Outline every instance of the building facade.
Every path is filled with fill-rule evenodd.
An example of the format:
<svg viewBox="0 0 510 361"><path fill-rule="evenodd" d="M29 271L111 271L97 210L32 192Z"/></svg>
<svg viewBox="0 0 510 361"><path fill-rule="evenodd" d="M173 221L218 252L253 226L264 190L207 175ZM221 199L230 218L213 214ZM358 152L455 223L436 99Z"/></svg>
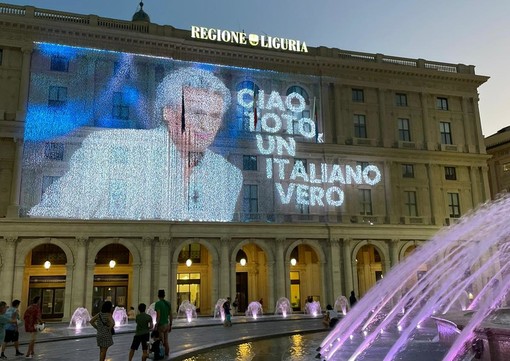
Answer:
<svg viewBox="0 0 510 361"><path fill-rule="evenodd" d="M510 144L510 128L506 127L500 130L496 133L489 136L485 139L487 153L492 157L488 160L489 178L491 194L491 198L495 199L499 193L506 193L510 188L510 154L509 150Z"/></svg>
<svg viewBox="0 0 510 361"><path fill-rule="evenodd" d="M248 42L241 34L194 28L190 31L154 24L139 14L129 21L2 4L0 8L0 235L1 299L27 299L40 294L45 319L69 319L76 308L84 306L94 312L106 298L123 307L156 301L157 289L166 289L175 307L189 299L204 316L213 313L218 298L238 297L241 311L252 301L262 301L265 312L274 312L277 299L287 297L296 311L303 311L306 299L311 296L325 305L354 290L361 297L392 267L438 231L490 197L486 153L479 116L477 88L488 79L476 74L472 66L347 51L322 47L306 47L302 41L275 38ZM177 81L169 76L189 67L213 74L227 87L230 106L223 108L223 121L207 151L186 153L186 160L205 172L180 175L172 161L176 153L160 120L166 113L157 105ZM177 88L183 130L207 115L193 110L184 85ZM219 103L210 99L200 102L211 109Z"/></svg>

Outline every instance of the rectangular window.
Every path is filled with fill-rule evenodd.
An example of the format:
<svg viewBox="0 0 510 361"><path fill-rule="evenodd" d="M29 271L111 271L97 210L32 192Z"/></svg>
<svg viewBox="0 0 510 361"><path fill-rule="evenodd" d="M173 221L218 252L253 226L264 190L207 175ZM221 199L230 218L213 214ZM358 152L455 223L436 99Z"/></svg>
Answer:
<svg viewBox="0 0 510 361"><path fill-rule="evenodd" d="M448 180L455 180L457 179L456 172L456 168L454 167L445 167L445 179Z"/></svg>
<svg viewBox="0 0 510 361"><path fill-rule="evenodd" d="M354 137L359 138L367 138L366 119L365 115L358 114L354 114Z"/></svg>
<svg viewBox="0 0 510 361"><path fill-rule="evenodd" d="M448 193L448 204L449 210L450 212L449 217L454 218L458 218L461 216L460 211L459 193Z"/></svg>
<svg viewBox="0 0 510 361"><path fill-rule="evenodd" d="M125 120L129 120L129 106L127 102L127 100L124 94L120 92L115 92L113 95L113 105L112 114L113 118Z"/></svg>
<svg viewBox="0 0 510 361"><path fill-rule="evenodd" d="M448 99L444 97L437 97L436 100L436 108L440 110L448 110Z"/></svg>
<svg viewBox="0 0 510 361"><path fill-rule="evenodd" d="M355 102L364 102L364 90L362 89L352 89L352 101Z"/></svg>
<svg viewBox="0 0 510 361"><path fill-rule="evenodd" d="M50 86L49 91L48 101L48 105L51 107L60 107L64 106L67 102L67 87L55 86Z"/></svg>
<svg viewBox="0 0 510 361"><path fill-rule="evenodd" d="M254 214L258 213L258 185L245 184L243 188L243 213L246 215Z"/></svg>
<svg viewBox="0 0 510 361"><path fill-rule="evenodd" d="M63 143L47 143L45 144L44 153L44 158L50 160L62 161L64 158L64 148L65 148Z"/></svg>
<svg viewBox="0 0 510 361"><path fill-rule="evenodd" d="M371 190L367 189L359 189L358 192L359 199L360 215L372 215Z"/></svg>
<svg viewBox="0 0 510 361"><path fill-rule="evenodd" d="M440 128L441 144L453 144L451 130L451 126L449 122L440 122Z"/></svg>
<svg viewBox="0 0 510 361"><path fill-rule="evenodd" d="M243 155L243 170L256 171L257 169L257 156L251 155Z"/></svg>
<svg viewBox="0 0 510 361"><path fill-rule="evenodd" d="M396 93L395 99L397 107L398 106L407 107L408 103L407 102L407 94L401 93Z"/></svg>
<svg viewBox="0 0 510 361"><path fill-rule="evenodd" d="M409 119L405 118L400 118L399 117L398 122L399 140L402 141L407 141L407 142L411 141L411 135L410 130Z"/></svg>
<svg viewBox="0 0 510 361"><path fill-rule="evenodd" d="M405 191L404 193L405 207L407 216L414 217L418 216L417 210L416 193L415 191Z"/></svg>
<svg viewBox="0 0 510 361"><path fill-rule="evenodd" d="M50 71L68 72L69 66L69 61L66 57L58 55L53 55L51 58Z"/></svg>
<svg viewBox="0 0 510 361"><path fill-rule="evenodd" d="M410 164L402 164L402 177L407 178L414 178L414 165Z"/></svg>

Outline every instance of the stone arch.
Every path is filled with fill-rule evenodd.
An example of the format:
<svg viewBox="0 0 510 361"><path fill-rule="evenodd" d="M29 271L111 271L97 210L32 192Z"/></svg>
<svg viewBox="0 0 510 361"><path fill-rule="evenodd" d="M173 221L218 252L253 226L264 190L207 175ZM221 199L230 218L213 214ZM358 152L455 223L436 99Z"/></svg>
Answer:
<svg viewBox="0 0 510 361"><path fill-rule="evenodd" d="M173 255L172 253L171 259L173 264L177 264L178 262L179 253L181 252L182 248L190 244L197 243L204 246L207 250L211 256L211 260L214 264L219 261L219 254L216 248L209 240L201 238L188 238L183 240L176 244L176 246L173 250Z"/></svg>
<svg viewBox="0 0 510 361"><path fill-rule="evenodd" d="M360 240L351 250L351 259L355 262L357 254L362 247L366 245L373 246L380 254L382 258L381 260L382 264L386 265L389 261L390 258L389 253L389 248L387 244L382 240ZM384 270L389 272L389 269Z"/></svg>
<svg viewBox="0 0 510 361"><path fill-rule="evenodd" d="M293 242L289 245L285 251L285 255L284 260L287 264L287 260L290 260L291 253L294 248L301 244L307 245L311 247L316 253L318 257L319 261L319 263L325 263L326 261L326 256L324 252L324 251L317 240L309 239L298 239Z"/></svg>
<svg viewBox="0 0 510 361"><path fill-rule="evenodd" d="M274 262L275 260L274 252L273 251L264 240L252 238L248 238L250 239L245 239L237 243L231 251L229 256L231 264L236 264L236 256L238 251L244 246L249 244L253 244L257 246L263 250L267 257L268 264Z"/></svg>
<svg viewBox="0 0 510 361"><path fill-rule="evenodd" d="M127 248L131 254L133 258L133 264L139 264L142 262L140 248L139 250L139 245L141 245L142 239L137 242L132 239L126 238L106 238L104 239L94 239L92 240L88 249L88 257L89 263L93 263L93 261L101 249L110 244L120 244Z"/></svg>
<svg viewBox="0 0 510 361"><path fill-rule="evenodd" d="M418 247L422 244L415 240L409 240L402 244L399 251L399 262L400 262L405 259L404 258L406 252L409 248L414 247Z"/></svg>
<svg viewBox="0 0 510 361"><path fill-rule="evenodd" d="M47 244L52 244L57 246L62 249L66 256L66 265L72 265L75 263L75 259L74 254L72 249L69 245L58 238L44 238L34 239L30 242L21 242L18 247L16 251L16 265L24 265L26 257L31 250L40 245Z"/></svg>

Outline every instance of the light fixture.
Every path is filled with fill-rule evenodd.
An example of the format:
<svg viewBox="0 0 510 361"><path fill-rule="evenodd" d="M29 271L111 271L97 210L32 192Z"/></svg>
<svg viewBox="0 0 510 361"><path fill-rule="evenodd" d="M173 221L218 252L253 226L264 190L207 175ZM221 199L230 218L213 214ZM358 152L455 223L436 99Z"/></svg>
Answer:
<svg viewBox="0 0 510 361"><path fill-rule="evenodd" d="M291 266L295 266L297 264L299 257L299 250L297 246L296 246L292 251L290 255L290 262Z"/></svg>
<svg viewBox="0 0 510 361"><path fill-rule="evenodd" d="M244 267L245 266L247 261L246 260L245 258L241 258L240 261L240 265Z"/></svg>
<svg viewBox="0 0 510 361"><path fill-rule="evenodd" d="M192 265L192 261L189 257L186 261L186 266L189 267Z"/></svg>
<svg viewBox="0 0 510 361"><path fill-rule="evenodd" d="M293 267L294 266L297 264L297 260L295 258L291 258L290 263Z"/></svg>
<svg viewBox="0 0 510 361"><path fill-rule="evenodd" d="M46 260L43 265L45 269L49 269L51 266L51 262L48 260Z"/></svg>
<svg viewBox="0 0 510 361"><path fill-rule="evenodd" d="M116 265L116 261L112 259L111 261L110 259L109 266L112 270Z"/></svg>
<svg viewBox="0 0 510 361"><path fill-rule="evenodd" d="M236 259L236 263L237 261L240 265L241 266L246 266L247 262L247 256L245 252L241 249L237 252Z"/></svg>

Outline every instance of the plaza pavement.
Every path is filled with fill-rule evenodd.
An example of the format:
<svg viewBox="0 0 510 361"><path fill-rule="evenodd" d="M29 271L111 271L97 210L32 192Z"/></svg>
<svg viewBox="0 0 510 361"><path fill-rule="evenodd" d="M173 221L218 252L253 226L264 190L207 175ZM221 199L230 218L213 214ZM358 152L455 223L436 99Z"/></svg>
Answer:
<svg viewBox="0 0 510 361"><path fill-rule="evenodd" d="M302 315L291 315L287 317L269 315L260 317L256 320L250 317L236 316L232 318L232 327L225 328L219 319L215 319L211 317L200 317L189 323L183 318L174 319L173 329L169 336L170 348L170 355L168 360L183 360L201 352L224 346L277 336L324 331L321 317ZM90 326L76 330L63 323L47 323L44 331L38 334L38 339L35 348L35 360L62 361L87 361L98 360L99 353L95 337L96 331ZM132 320L128 325L117 327L113 346L109 348L107 355L107 361L114 361L127 360L130 346L134 332L135 325ZM20 333L20 350L25 353L29 337L22 329ZM13 357L14 351L11 343L6 350L7 359L17 360L26 359L23 357ZM141 356L141 349L135 353L134 360L139 360Z"/></svg>

